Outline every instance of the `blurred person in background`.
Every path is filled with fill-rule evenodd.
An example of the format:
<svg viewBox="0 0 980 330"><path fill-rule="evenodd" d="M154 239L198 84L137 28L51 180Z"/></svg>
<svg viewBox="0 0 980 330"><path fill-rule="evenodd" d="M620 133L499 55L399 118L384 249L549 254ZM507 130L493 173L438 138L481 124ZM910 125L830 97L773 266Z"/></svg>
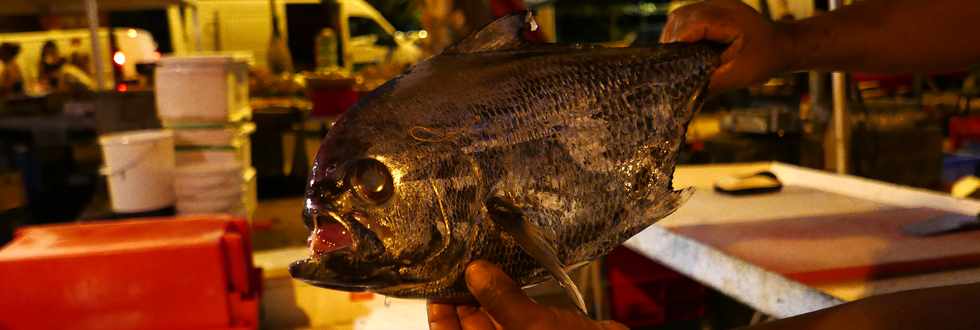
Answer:
<svg viewBox="0 0 980 330"><path fill-rule="evenodd" d="M714 93L746 87L763 82L775 75L799 70L850 71L889 73L922 73L962 69L980 61L980 1L940 0L867 0L824 14L797 21L772 21L739 0L710 0L679 8L671 13L663 30L661 43L709 41L727 45L721 57L721 64L712 75L709 90ZM798 316L761 324L754 329L980 329L980 316L975 307L980 298L980 284L966 284L879 295ZM466 284L480 306L430 303L428 309L430 330L486 330L497 329L578 330L625 329L622 325L610 321L598 322L572 311L537 304L525 295L521 288L496 266L483 261L476 261L467 267L465 276Z"/></svg>
<svg viewBox="0 0 980 330"><path fill-rule="evenodd" d="M9 95L24 94L24 85L22 73L19 66L16 62L16 58L20 51L20 45L7 42L0 44L0 97L5 97Z"/></svg>
<svg viewBox="0 0 980 330"><path fill-rule="evenodd" d="M48 40L43 44L41 54L38 72L38 78L39 90L45 92L72 92L89 91L95 89L95 83L93 79L87 72L85 68L77 66L69 62L69 59L63 57L54 41Z"/></svg>
<svg viewBox="0 0 980 330"><path fill-rule="evenodd" d="M38 79L39 89L43 91L54 91L58 89L60 82L60 72L62 67L67 61L61 56L58 48L54 41L48 40L43 44L39 61L38 70Z"/></svg>

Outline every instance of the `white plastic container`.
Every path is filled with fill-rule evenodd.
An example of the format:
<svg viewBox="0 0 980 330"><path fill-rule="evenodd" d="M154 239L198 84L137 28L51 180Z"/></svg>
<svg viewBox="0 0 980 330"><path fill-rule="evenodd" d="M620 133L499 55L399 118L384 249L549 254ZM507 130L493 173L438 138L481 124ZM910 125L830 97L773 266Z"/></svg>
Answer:
<svg viewBox="0 0 980 330"><path fill-rule="evenodd" d="M159 61L155 73L155 86L158 115L164 124L184 122L236 122L251 119L251 109L249 105L248 84L248 60L239 56L221 55L202 55L198 56L166 57Z"/></svg>
<svg viewBox="0 0 980 330"><path fill-rule="evenodd" d="M105 165L101 171L103 175L107 176L112 210L118 213L130 213L151 211L174 205L175 200L174 181L175 160L173 134L167 130L140 130L103 135L98 138L102 148Z"/></svg>

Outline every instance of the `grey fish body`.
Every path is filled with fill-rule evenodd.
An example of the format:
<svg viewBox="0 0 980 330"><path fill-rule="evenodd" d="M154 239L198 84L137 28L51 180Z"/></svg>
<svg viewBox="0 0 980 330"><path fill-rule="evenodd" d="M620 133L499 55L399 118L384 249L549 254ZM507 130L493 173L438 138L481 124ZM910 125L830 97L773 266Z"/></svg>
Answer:
<svg viewBox="0 0 980 330"><path fill-rule="evenodd" d="M717 61L718 53L709 45L666 45L648 48L604 48L552 45L525 45L515 48L510 40L483 50L478 46L501 38L486 38L475 45L463 43L454 49L418 64L407 73L379 88L340 119L325 139L316 160L308 189L306 211L312 226L333 221L341 223L353 238L352 247L310 257L293 265L293 275L315 285L346 290L369 290L392 296L451 300L469 297L461 275L468 261L484 259L498 264L520 284L529 285L545 280L549 274L488 216L486 203L488 199L505 200L542 234L563 265L572 266L596 259L659 219L673 212L688 195L672 189L671 177L687 125L702 101L700 96ZM358 164L375 161L390 172L390 195L373 202L358 192Z"/></svg>

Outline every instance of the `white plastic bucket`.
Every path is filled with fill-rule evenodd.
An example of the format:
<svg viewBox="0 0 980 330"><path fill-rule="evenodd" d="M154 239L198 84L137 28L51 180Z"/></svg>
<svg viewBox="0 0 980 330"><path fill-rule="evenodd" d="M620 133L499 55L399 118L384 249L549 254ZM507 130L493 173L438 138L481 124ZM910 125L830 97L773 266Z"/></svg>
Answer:
<svg viewBox="0 0 980 330"><path fill-rule="evenodd" d="M167 57L160 60L155 71L155 87L158 115L164 123L195 122L215 122L238 121L252 117L248 101L248 68L247 59L240 56L224 55L199 55L197 56Z"/></svg>
<svg viewBox="0 0 980 330"><path fill-rule="evenodd" d="M101 135L99 141L102 148L105 165L100 172L108 178L110 198L113 211L120 213L130 213L151 211L174 205L175 200L174 183L175 156L173 134L168 130L140 130Z"/></svg>

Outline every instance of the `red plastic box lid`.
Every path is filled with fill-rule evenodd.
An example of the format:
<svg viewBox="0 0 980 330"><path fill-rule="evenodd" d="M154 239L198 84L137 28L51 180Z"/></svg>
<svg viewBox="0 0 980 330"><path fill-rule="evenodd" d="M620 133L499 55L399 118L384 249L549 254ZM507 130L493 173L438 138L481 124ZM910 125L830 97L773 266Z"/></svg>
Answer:
<svg viewBox="0 0 980 330"><path fill-rule="evenodd" d="M19 230L14 241L0 249L0 314L0 329L207 329L256 328L258 323L259 271L252 265L251 246L247 223L241 219L220 215L52 225L29 227Z"/></svg>

